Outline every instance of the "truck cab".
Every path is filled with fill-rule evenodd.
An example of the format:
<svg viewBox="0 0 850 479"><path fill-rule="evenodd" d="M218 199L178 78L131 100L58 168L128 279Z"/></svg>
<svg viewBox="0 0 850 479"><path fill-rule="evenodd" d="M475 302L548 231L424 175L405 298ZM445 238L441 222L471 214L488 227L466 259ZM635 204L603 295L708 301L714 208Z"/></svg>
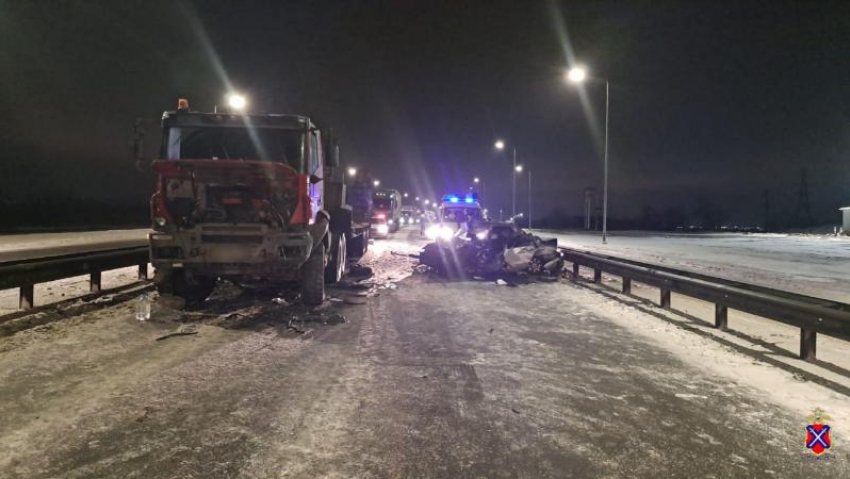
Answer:
<svg viewBox="0 0 850 479"><path fill-rule="evenodd" d="M324 279L338 280L345 271L346 239L352 237L350 211L346 220L343 189L329 196L325 190L338 190L338 183L331 180L338 166L334 147L323 140L321 131L308 117L293 115L248 115L191 112L181 99L179 110L163 113L160 157L152 162L152 168L157 174L157 189L151 200L151 213L154 231L150 237L151 260L156 270L155 280L160 291L181 296L189 300L201 300L210 294L218 277L238 281L300 281L302 300L308 304L320 304L324 299ZM335 228L331 227L333 213L337 215Z"/></svg>
<svg viewBox="0 0 850 479"><path fill-rule="evenodd" d="M372 236L377 237L387 237L390 233L398 231L401 225L401 219L402 197L401 193L393 189L374 190L372 205L373 209L372 228Z"/></svg>

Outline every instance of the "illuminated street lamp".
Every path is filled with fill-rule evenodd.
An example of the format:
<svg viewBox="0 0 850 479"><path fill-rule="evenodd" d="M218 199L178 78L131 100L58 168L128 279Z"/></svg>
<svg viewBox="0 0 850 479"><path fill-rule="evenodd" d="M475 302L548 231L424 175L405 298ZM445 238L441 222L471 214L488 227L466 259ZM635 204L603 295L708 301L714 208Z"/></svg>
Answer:
<svg viewBox="0 0 850 479"><path fill-rule="evenodd" d="M570 69L566 74L566 80L577 85L591 80L604 81L606 94L605 123L604 169L603 192L603 232L602 236L603 244L607 244L607 214L608 192L608 136L609 114L609 80L601 78L590 78L585 67L577 66Z"/></svg>
<svg viewBox="0 0 850 479"><path fill-rule="evenodd" d="M373 185L375 186L373 187L378 187L380 184L380 180L374 180Z"/></svg>
<svg viewBox="0 0 850 479"><path fill-rule="evenodd" d="M357 170L357 169L353 167L349 167L347 173L348 171L348 175L353 177L356 176Z"/></svg>
<svg viewBox="0 0 850 479"><path fill-rule="evenodd" d="M512 175L512 216L516 215L516 180L515 175ZM501 140L497 140L494 145L497 150L504 150L505 146L505 142ZM517 166L516 160L517 156L517 150L515 146L512 150L513 152L512 157L513 165L513 169L516 170Z"/></svg>
<svg viewBox="0 0 850 479"><path fill-rule="evenodd" d="M405 192L404 194L403 192L403 197L406 198L409 196L407 192Z"/></svg>
<svg viewBox="0 0 850 479"><path fill-rule="evenodd" d="M416 196L418 197L415 197L415 201L419 202L420 201L420 197Z"/></svg>
<svg viewBox="0 0 850 479"><path fill-rule="evenodd" d="M515 168L516 173L522 173L523 169L523 167L520 163L520 165L516 165Z"/></svg>
<svg viewBox="0 0 850 479"><path fill-rule="evenodd" d="M424 203L427 207L430 203L430 200L426 199L425 198Z"/></svg>
<svg viewBox="0 0 850 479"><path fill-rule="evenodd" d="M233 110L240 111L244 110L247 104L246 98L242 95L236 93L232 93L227 96L227 103L229 107Z"/></svg>
<svg viewBox="0 0 850 479"><path fill-rule="evenodd" d="M486 196L486 184L484 180L476 176L475 178L474 176L473 182L476 184L481 184L481 196L480 194L482 201Z"/></svg>

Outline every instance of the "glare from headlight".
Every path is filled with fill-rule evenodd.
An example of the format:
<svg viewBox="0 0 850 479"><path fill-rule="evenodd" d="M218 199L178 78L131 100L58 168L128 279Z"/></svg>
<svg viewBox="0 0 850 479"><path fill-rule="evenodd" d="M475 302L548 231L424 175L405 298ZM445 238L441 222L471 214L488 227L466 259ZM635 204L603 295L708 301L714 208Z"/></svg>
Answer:
<svg viewBox="0 0 850 479"><path fill-rule="evenodd" d="M390 219L386 222L391 225L393 224L393 219Z"/></svg>
<svg viewBox="0 0 850 479"><path fill-rule="evenodd" d="M440 231L440 226L436 225L431 225L426 231L426 237L431 240L435 240L440 235L441 229Z"/></svg>
<svg viewBox="0 0 850 479"><path fill-rule="evenodd" d="M388 234L389 230L389 229L388 225L384 224L381 224L377 226L377 232L380 234Z"/></svg>
<svg viewBox="0 0 850 479"><path fill-rule="evenodd" d="M444 240L451 240L454 235L454 230L451 228L447 226L442 226L439 231L439 237Z"/></svg>
<svg viewBox="0 0 850 479"><path fill-rule="evenodd" d="M482 240L486 240L488 235L488 231L481 231L476 234L477 239Z"/></svg>

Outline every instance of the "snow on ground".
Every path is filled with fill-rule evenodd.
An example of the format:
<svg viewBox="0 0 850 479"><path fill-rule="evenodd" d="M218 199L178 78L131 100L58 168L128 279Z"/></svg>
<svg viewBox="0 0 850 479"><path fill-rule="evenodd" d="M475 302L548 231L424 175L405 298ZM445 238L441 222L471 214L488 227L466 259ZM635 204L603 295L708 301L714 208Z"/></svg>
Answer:
<svg viewBox="0 0 850 479"><path fill-rule="evenodd" d="M833 431L850 431L850 357L846 342L819 337L819 354L829 354L838 359L835 363L814 365L760 343L760 337L766 335L760 324L747 326L730 316L730 324L737 328L736 332L723 332L713 329L708 323L701 325L673 312L669 312L596 285L588 284L586 289L572 288L563 291L590 311L636 333L672 353L684 362L699 369L728 379L744 388L753 388L762 394L762 399L786 409L799 416L802 432L806 416L817 406L830 413ZM676 397L694 401L709 401L713 398L683 390ZM774 323L770 335L781 336L798 330ZM674 296L674 303L683 300Z"/></svg>
<svg viewBox="0 0 850 479"><path fill-rule="evenodd" d="M55 255L83 252L102 249L127 247L143 245L147 244L148 229L132 229L128 230L117 230L27 234L5 235L0 236L0 261L8 261Z"/></svg>
<svg viewBox="0 0 850 479"><path fill-rule="evenodd" d="M36 307L58 302L87 294L89 290L89 275L84 275L35 285L34 290L35 296L34 300ZM101 284L103 290L109 289L129 284L138 281L138 267L132 266L103 272ZM0 290L0 316L18 311L19 299L19 289ZM148 276L152 277L153 269L149 266Z"/></svg>
<svg viewBox="0 0 850 479"><path fill-rule="evenodd" d="M603 246L599 233L536 230L537 235L558 237L559 245L687 270L703 274L844 302L850 301L850 237L799 235L726 233L690 234L638 232L614 232L609 234L608 244Z"/></svg>

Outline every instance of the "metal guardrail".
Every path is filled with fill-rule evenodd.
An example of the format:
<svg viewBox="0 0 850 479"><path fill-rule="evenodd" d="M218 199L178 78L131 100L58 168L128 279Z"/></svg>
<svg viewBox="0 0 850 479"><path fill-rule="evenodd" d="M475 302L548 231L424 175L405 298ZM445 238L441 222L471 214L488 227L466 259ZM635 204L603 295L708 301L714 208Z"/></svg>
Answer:
<svg viewBox="0 0 850 479"><path fill-rule="evenodd" d="M725 331L728 327L728 309L733 309L801 328L800 358L809 361L816 361L816 339L818 333L850 341L850 305L818 298L682 271L562 247L565 259L573 265L572 274L574 280L578 280L581 266L594 269L594 283L600 283L603 272L622 277L622 293L630 295L632 280L659 288L660 292L659 307L671 309L671 292L710 302L715 304L715 327Z"/></svg>
<svg viewBox="0 0 850 479"><path fill-rule="evenodd" d="M34 308L34 285L40 283L89 274L89 292L97 292L101 290L101 273L104 271L138 265L138 279L146 279L149 259L148 246L138 246L46 257L15 261L0 262L0 290L16 288L20 288L19 308L24 310Z"/></svg>

